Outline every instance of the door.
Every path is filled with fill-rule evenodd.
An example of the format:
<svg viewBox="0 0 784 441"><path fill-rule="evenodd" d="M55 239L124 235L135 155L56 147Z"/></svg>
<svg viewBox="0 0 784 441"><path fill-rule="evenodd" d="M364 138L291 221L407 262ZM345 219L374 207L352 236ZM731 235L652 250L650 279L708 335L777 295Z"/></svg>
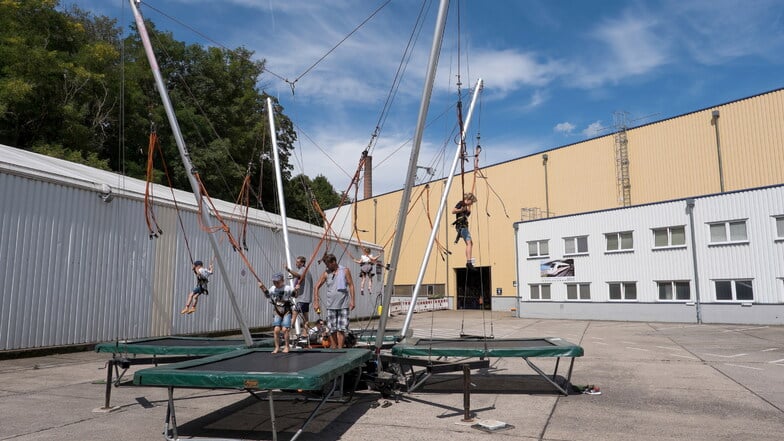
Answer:
<svg viewBox="0 0 784 441"><path fill-rule="evenodd" d="M491 267L476 267L476 271L470 271L465 268L455 268L456 284L456 301L457 309L481 309L492 310L491 281Z"/></svg>

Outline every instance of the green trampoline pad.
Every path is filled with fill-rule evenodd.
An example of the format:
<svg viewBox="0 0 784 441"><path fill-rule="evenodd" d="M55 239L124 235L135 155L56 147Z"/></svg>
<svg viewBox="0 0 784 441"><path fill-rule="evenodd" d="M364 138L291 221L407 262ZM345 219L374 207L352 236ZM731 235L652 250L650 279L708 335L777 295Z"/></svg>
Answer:
<svg viewBox="0 0 784 441"><path fill-rule="evenodd" d="M321 350L311 350L272 354L270 348L256 348L235 351L195 360L140 370L134 374L133 384L143 386L155 386L230 389L286 389L319 390L325 385L339 376L359 367L372 358L372 352L365 349Z"/></svg>
<svg viewBox="0 0 784 441"><path fill-rule="evenodd" d="M356 337L358 342L367 343L375 343L378 335L378 330L374 329L361 329L349 331ZM387 343L393 343L397 342L402 330L400 329L386 329L382 342ZM413 333L409 328L408 337Z"/></svg>
<svg viewBox="0 0 784 441"><path fill-rule="evenodd" d="M247 347L243 339L229 339L198 337L163 337L102 343L95 346L95 352L143 354L152 355L196 355L203 356L219 354ZM274 339L253 339L253 347L274 347Z"/></svg>
<svg viewBox="0 0 784 441"><path fill-rule="evenodd" d="M508 339L435 339L413 338L407 339L392 347L392 354L404 356L441 356L466 357L583 357L583 348L558 337L545 337L543 338Z"/></svg>

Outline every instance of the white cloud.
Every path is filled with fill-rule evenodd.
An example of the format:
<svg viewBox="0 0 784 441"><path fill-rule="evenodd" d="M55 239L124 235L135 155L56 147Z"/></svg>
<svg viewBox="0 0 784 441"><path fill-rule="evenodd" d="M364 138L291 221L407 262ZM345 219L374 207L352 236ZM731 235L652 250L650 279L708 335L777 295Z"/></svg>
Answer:
<svg viewBox="0 0 784 441"><path fill-rule="evenodd" d="M742 2L735 0L657 0L653 2L628 2L619 7L561 5L557 2L543 2L516 8L540 13L527 21L537 26L498 27L492 15L510 13L484 9L474 17L478 28L462 26L466 40L461 41L464 112L470 101L468 92L479 76L486 82L483 98L483 164L500 162L528 154L562 141L564 135L595 137L607 132L599 120L588 126L565 121L555 124L565 114L557 108L570 107L570 114L601 115L605 101L613 100L612 106L639 107L642 113L661 110L648 95L662 86L657 81L669 70L679 70L685 80L678 90L685 94L699 87L715 87L711 78L690 76L695 63L717 66L716 77L737 75L737 65L752 70L758 58L740 64L744 57L760 57L780 66L784 49L784 2L773 0ZM155 6L229 47L245 46L255 52L257 59L266 59L268 69L293 81L326 54L324 59L296 83L293 96L288 84L268 74L262 75L266 92L279 96L288 116L314 139L318 147L300 135L305 173L311 176L323 173L338 190L343 192L370 137L386 99L418 9L409 4L392 2L328 56L329 51L380 5L360 0L224 0L160 0ZM376 194L401 188L411 146L400 148L413 134L430 47L435 11L432 7L424 24L374 153ZM446 30L428 121L443 113L444 117L426 130L419 163L430 167L444 155L438 137L446 139L455 122L457 52L456 33ZM210 45L192 32L147 8L150 18L161 29L174 29L176 38ZM584 20L574 21L563 18L564 7L585 12ZM96 0L77 0L105 12L105 4ZM521 137L539 132L541 139L522 142ZM489 118L493 111L503 114L502 124ZM532 34L545 28L551 35ZM724 66L735 68L731 72L717 70ZM506 136L506 142L491 137ZM706 90L699 95L711 97Z"/></svg>
<svg viewBox="0 0 784 441"><path fill-rule="evenodd" d="M540 90L535 90L531 97L527 107L528 109L532 109L538 107L543 104L547 101L547 95L544 91Z"/></svg>
<svg viewBox="0 0 784 441"><path fill-rule="evenodd" d="M581 133L588 138L592 138L601 135L607 128L603 126L601 120L597 120L586 127Z"/></svg>
<svg viewBox="0 0 784 441"><path fill-rule="evenodd" d="M486 85L492 92L504 95L526 86L544 86L550 83L565 71L563 64L557 60L547 60L531 52L521 52L514 49L486 50L474 51L472 58L473 69L484 79Z"/></svg>
<svg viewBox="0 0 784 441"><path fill-rule="evenodd" d="M554 127L554 131L567 135L572 133L572 132L576 127L576 126L568 122L561 122L563 123L559 123Z"/></svg>
<svg viewBox="0 0 784 441"><path fill-rule="evenodd" d="M685 2L669 0L665 9L668 14L667 21L670 25L668 31L677 36L687 50L690 57L703 64L712 65L723 63L735 58L746 56L759 56L774 60L781 60L780 54L784 49L784 27L782 27L782 17L784 13L784 4L777 0L760 0L752 2L741 2L726 0L696 0Z"/></svg>
<svg viewBox="0 0 784 441"><path fill-rule="evenodd" d="M583 87L596 87L609 82L614 83L630 77L646 74L667 63L670 59L668 38L664 38L655 18L641 18L632 13L628 12L621 17L600 23L590 36L600 43L600 48L592 53L592 58L580 60L581 65L575 68L573 82Z"/></svg>

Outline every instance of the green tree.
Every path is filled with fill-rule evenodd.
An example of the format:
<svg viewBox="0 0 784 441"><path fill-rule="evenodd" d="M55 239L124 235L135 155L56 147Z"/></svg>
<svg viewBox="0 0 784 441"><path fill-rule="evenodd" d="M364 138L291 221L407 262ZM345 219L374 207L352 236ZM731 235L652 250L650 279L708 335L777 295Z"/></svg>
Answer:
<svg viewBox="0 0 784 441"><path fill-rule="evenodd" d="M102 168L107 168L132 177L145 178L149 135L155 129L174 187L190 190L185 170L138 34L133 30L125 39L115 20L87 12L73 6L60 10L59 0L0 0L0 143ZM265 61L253 61L254 53L242 47L232 50L184 43L146 23L161 73L172 103L191 159L211 197L234 201L246 176L250 172L253 188L274 189L274 164L261 158L272 156L266 105L267 95L260 88ZM273 98L277 141L284 187L292 189L290 158L297 136L292 123L278 102ZM307 185L312 184L322 207L334 206L334 190L322 176L311 182L305 177ZM310 198L300 195L287 204L287 208L301 219L312 221ZM278 213L275 191L259 191L254 204ZM156 160L155 182L167 184L162 162Z"/></svg>
<svg viewBox="0 0 784 441"><path fill-rule="evenodd" d="M88 28L84 23L92 23L86 13L79 13L79 20L55 10L59 2L52 0L7 1L0 1L0 142L22 148L61 151L68 157L85 163L90 155L101 157L116 101L110 85L119 54L116 48L116 38L119 34L108 19ZM93 33L99 26L103 26L105 40L96 40Z"/></svg>
<svg viewBox="0 0 784 441"><path fill-rule="evenodd" d="M147 27L154 45L161 74L166 85L191 159L212 197L234 200L249 169L253 174L253 181L263 188L274 188L274 171L270 162L262 161L254 167L248 167L248 163L255 163L261 155L271 156L271 144L265 106L267 95L256 90L264 65L263 61L252 61L253 52L243 48L231 50L190 45L175 40L170 33L159 32L149 22ZM126 52L133 67L126 71L126 102L129 109L126 124L126 138L135 148L129 149L125 159L137 164L143 164L144 155L136 153L146 151L146 138L151 126L156 128L173 181L177 187L188 188L186 172L182 166L165 111L154 85L154 80L138 36L135 32L126 41ZM279 153L284 181L290 179L292 169L289 159L296 137L293 125L279 104L273 98ZM261 205L268 209L275 206L274 192L260 194Z"/></svg>
<svg viewBox="0 0 784 441"><path fill-rule="evenodd" d="M319 207L323 210L337 207L341 199L341 194L335 191L331 183L322 175L318 175L315 179L311 180L308 176L301 174L294 177L286 183L284 183L284 193L287 206L287 216L314 224L321 225L325 224L313 204L312 198L315 198ZM350 203L351 199L347 199L344 203Z"/></svg>
<svg viewBox="0 0 784 441"><path fill-rule="evenodd" d="M342 198L342 193L338 193L333 187L326 177L320 174L313 179L311 186L316 199L323 210L338 207ZM344 202L345 203L351 203L352 201L348 196Z"/></svg>

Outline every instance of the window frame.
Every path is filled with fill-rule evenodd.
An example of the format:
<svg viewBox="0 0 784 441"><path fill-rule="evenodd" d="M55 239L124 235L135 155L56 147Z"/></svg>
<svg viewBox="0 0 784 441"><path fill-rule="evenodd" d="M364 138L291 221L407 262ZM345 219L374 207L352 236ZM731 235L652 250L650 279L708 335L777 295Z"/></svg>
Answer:
<svg viewBox="0 0 784 441"><path fill-rule="evenodd" d="M660 227L654 228L650 228L653 236L653 250L672 249L680 249L687 248L686 231L686 225L676 225L674 226ZM667 234L667 245L656 245L656 232L664 230ZM683 244L673 244L673 229L678 229L682 230L683 236Z"/></svg>
<svg viewBox="0 0 784 441"><path fill-rule="evenodd" d="M564 243L564 256L572 256L589 255L588 235L581 235L578 236L563 237ZM567 243L572 240L575 251L571 253L567 251ZM585 250L581 252L579 248L580 239L585 239Z"/></svg>
<svg viewBox="0 0 784 441"><path fill-rule="evenodd" d="M691 280L681 279L677 280L655 280L657 292L656 302L675 303L681 302L684 303L693 302L692 293ZM670 285L670 291L672 294L672 299L662 298L661 295L661 287L665 284ZM688 290L689 297L685 299L678 298L678 285L683 286L684 283Z"/></svg>
<svg viewBox="0 0 784 441"><path fill-rule="evenodd" d="M571 282L569 283L565 283L567 292L566 297L566 301L591 301L591 295L590 288L591 282ZM569 287L576 287L576 298L569 298ZM583 288L587 288L587 297L583 298Z"/></svg>
<svg viewBox="0 0 784 441"><path fill-rule="evenodd" d="M743 219L738 219L710 222L706 222L709 228L708 235L709 242L707 246L719 246L743 244L749 244L748 218ZM732 239L732 230L731 225L742 223L744 227L744 231L745 239ZM723 225L724 240L720 241L714 240L713 233L713 226Z"/></svg>
<svg viewBox="0 0 784 441"><path fill-rule="evenodd" d="M784 214L780 215L773 215L772 217L774 221L774 242L780 242L784 241Z"/></svg>
<svg viewBox="0 0 784 441"><path fill-rule="evenodd" d="M608 295L608 302L638 302L639 298L636 281L607 281ZM612 286L617 285L619 286L621 298L617 299L612 298L611 294ZM628 286L634 286L634 298L627 298L626 292Z"/></svg>
<svg viewBox="0 0 784 441"><path fill-rule="evenodd" d="M722 303L755 303L754 295L753 278L739 278L735 279L725 278L713 279L713 292L715 301ZM737 286L739 282L748 282L751 290L751 299L738 299L737 294ZM732 298L730 299L719 299L718 292L718 283L730 283L731 294Z"/></svg>
<svg viewBox="0 0 784 441"><path fill-rule="evenodd" d="M634 230L626 230L624 231L620 231L614 232L604 233L605 239L605 253L609 254L616 253L625 253L634 252ZM631 248L622 248L623 240L622 234L623 235L627 233L630 235L631 241ZM617 241L618 247L617 249L609 249L610 241L610 236L614 236Z"/></svg>
<svg viewBox="0 0 784 441"><path fill-rule="evenodd" d="M552 301L552 292L550 283L532 283L528 284L529 288L529 300L536 301ZM542 293L542 287L547 287L548 294L549 298L543 298ZM534 298L532 290L537 287L538 297Z"/></svg>
<svg viewBox="0 0 784 441"><path fill-rule="evenodd" d="M528 246L528 252L527 259L541 259L550 257L549 248L549 239L542 239L538 240L525 241ZM547 248L547 254L542 254L541 249L541 243L545 243ZM531 245L536 243L537 254L531 254Z"/></svg>

